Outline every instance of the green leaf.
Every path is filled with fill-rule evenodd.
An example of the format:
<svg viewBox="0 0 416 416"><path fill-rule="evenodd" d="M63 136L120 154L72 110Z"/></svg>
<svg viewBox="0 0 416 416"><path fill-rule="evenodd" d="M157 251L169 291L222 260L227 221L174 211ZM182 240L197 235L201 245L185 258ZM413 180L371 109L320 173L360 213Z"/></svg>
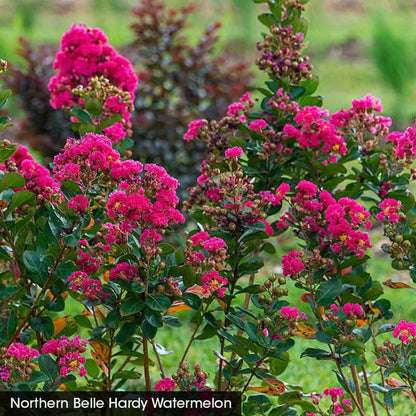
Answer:
<svg viewBox="0 0 416 416"><path fill-rule="evenodd" d="M157 332L157 328L151 325L148 321L144 320L141 325L142 332L144 336L150 339L153 339L155 336Z"/></svg>
<svg viewBox="0 0 416 416"><path fill-rule="evenodd" d="M90 321L87 316L81 315L76 315L74 318L75 322L82 327L89 329L92 329L92 325Z"/></svg>
<svg viewBox="0 0 416 416"><path fill-rule="evenodd" d="M343 356L343 359L350 365L352 365L361 366L366 364L366 360L362 357L356 353L351 353Z"/></svg>
<svg viewBox="0 0 416 416"><path fill-rule="evenodd" d="M55 380L58 374L58 369L54 360L50 357L46 355L40 355L38 358L38 364L41 371L48 376L51 381Z"/></svg>
<svg viewBox="0 0 416 416"><path fill-rule="evenodd" d="M169 326L175 327L179 327L183 325L177 317L169 316L163 316L162 319L163 322Z"/></svg>
<svg viewBox="0 0 416 416"><path fill-rule="evenodd" d="M175 248L171 245L166 243L160 243L155 247L162 249L162 254L165 255L171 254L175 252Z"/></svg>
<svg viewBox="0 0 416 416"><path fill-rule="evenodd" d="M202 299L198 296L194 294L190 293L184 293L182 297L183 300L185 304L195 310L197 310L199 309L202 302Z"/></svg>
<svg viewBox="0 0 416 416"><path fill-rule="evenodd" d="M90 113L93 117L97 117L102 113L103 107L100 101L96 98L86 98L85 101L85 107L88 113Z"/></svg>
<svg viewBox="0 0 416 416"><path fill-rule="evenodd" d="M31 192L24 190L18 192L13 195L9 206L7 210L6 216L16 208L26 204L28 204L35 200L35 194Z"/></svg>
<svg viewBox="0 0 416 416"><path fill-rule="evenodd" d="M342 293L343 287L341 281L335 279L331 279L321 284L318 289L316 296L316 302L321 306L325 306L333 303L334 298Z"/></svg>
<svg viewBox="0 0 416 416"><path fill-rule="evenodd" d="M278 21L274 15L270 13L265 13L258 16L258 20L267 27L269 28L273 25L279 24L278 23Z"/></svg>
<svg viewBox="0 0 416 416"><path fill-rule="evenodd" d="M12 172L4 175L0 181L0 192L4 191L6 189L10 189L23 188L25 185L25 181L22 175L19 174L14 172Z"/></svg>
<svg viewBox="0 0 416 416"><path fill-rule="evenodd" d="M80 190L80 185L73 181L69 180L61 182L61 189L64 194L64 195L68 200L82 193L81 188Z"/></svg>
<svg viewBox="0 0 416 416"><path fill-rule="evenodd" d="M84 122L85 123L91 123L92 121L91 117L90 116L85 110L77 108L74 108L70 110L70 113L74 116L80 121Z"/></svg>
<svg viewBox="0 0 416 416"><path fill-rule="evenodd" d="M33 251L25 251L23 255L23 262L29 271L37 275L41 275L47 273L47 269L43 262L43 258L41 258L40 253Z"/></svg>
<svg viewBox="0 0 416 416"><path fill-rule="evenodd" d="M106 318L106 322L109 327L116 329L118 326L121 320L121 316L119 311L118 309L114 309L107 314Z"/></svg>
<svg viewBox="0 0 416 416"><path fill-rule="evenodd" d="M128 371L126 370L122 371L120 371L114 374L115 375L111 378L114 380L119 379L138 379L141 377L141 373L139 373L133 370Z"/></svg>
<svg viewBox="0 0 416 416"><path fill-rule="evenodd" d="M167 310L171 306L171 302L169 298L165 295L152 295L147 297L146 301L146 305L151 309L152 309L156 311L163 311Z"/></svg>
<svg viewBox="0 0 416 416"><path fill-rule="evenodd" d="M143 300L136 298L131 298L126 301L127 300L123 300L120 310L123 315L126 315L135 314L139 312L143 309L145 305L143 301Z"/></svg>
<svg viewBox="0 0 416 416"><path fill-rule="evenodd" d="M145 318L148 323L156 328L159 328L163 326L162 320L161 317L160 312L157 312L148 308L145 308L144 313Z"/></svg>
<svg viewBox="0 0 416 416"><path fill-rule="evenodd" d="M398 387L389 389L385 395L384 396L384 402L387 406L392 407L393 407L393 395L395 395L400 392L408 388L406 387L408 386L402 386Z"/></svg>
<svg viewBox="0 0 416 416"><path fill-rule="evenodd" d="M309 357L314 358L318 360L331 360L332 358L332 354L322 349L308 348L301 354L301 358L305 357Z"/></svg>
<svg viewBox="0 0 416 416"><path fill-rule="evenodd" d="M117 344L121 345L128 341L129 338L136 333L137 327L137 323L135 322L131 322L124 324L120 329L115 338Z"/></svg>
<svg viewBox="0 0 416 416"><path fill-rule="evenodd" d="M260 257L255 257L257 258L253 258L246 262L240 264L238 268L238 272L239 276L245 275L248 274L253 274L255 273L264 266L264 262L263 261Z"/></svg>
<svg viewBox="0 0 416 416"><path fill-rule="evenodd" d="M46 316L41 316L43 317L36 318L32 318L30 321L31 328L36 331L38 331L44 334L47 339L53 338L52 337L54 333L54 326L53 322L51 318Z"/></svg>

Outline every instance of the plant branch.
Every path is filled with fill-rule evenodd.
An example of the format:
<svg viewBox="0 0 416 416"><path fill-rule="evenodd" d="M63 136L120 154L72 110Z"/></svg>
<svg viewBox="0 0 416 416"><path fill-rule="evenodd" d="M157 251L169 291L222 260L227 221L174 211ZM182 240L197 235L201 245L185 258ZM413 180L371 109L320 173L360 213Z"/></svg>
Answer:
<svg viewBox="0 0 416 416"><path fill-rule="evenodd" d="M355 365L350 365L350 368L352 376L356 391L357 399L360 404L362 409L364 409L363 402L362 394L361 389L360 383Z"/></svg>
<svg viewBox="0 0 416 416"><path fill-rule="evenodd" d="M162 361L161 360L160 356L158 352L155 344L153 339L150 341L151 343L156 356L159 366L162 378L165 378L165 373Z"/></svg>
<svg viewBox="0 0 416 416"><path fill-rule="evenodd" d="M378 413L375 399L374 394L370 386L366 370L365 371L365 366L361 366L368 394L369 394L370 398L374 413L374 416L378 416Z"/></svg>

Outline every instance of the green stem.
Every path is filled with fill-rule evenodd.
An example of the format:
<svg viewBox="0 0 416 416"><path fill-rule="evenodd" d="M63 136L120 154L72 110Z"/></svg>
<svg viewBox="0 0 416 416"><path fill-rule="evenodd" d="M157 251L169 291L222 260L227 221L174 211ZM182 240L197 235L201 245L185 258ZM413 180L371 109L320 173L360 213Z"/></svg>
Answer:
<svg viewBox="0 0 416 416"><path fill-rule="evenodd" d="M151 391L150 369L149 353L148 348L148 339L145 337L143 337L143 347L144 361L144 365L145 381L146 391Z"/></svg>
<svg viewBox="0 0 416 416"><path fill-rule="evenodd" d="M201 318L195 328L193 332L186 348L179 364L178 369L184 361L188 353L191 346L195 339L196 334L198 331L203 321L203 318L207 311L209 306L212 301L212 297L207 303L201 315Z"/></svg>

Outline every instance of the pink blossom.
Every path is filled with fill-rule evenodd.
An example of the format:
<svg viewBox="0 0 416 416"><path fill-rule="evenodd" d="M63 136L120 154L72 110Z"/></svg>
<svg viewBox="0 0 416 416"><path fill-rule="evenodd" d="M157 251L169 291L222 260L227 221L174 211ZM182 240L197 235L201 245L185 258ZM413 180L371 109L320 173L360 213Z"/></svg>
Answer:
<svg viewBox="0 0 416 416"><path fill-rule="evenodd" d="M210 236L207 232L203 231L201 231L191 236L190 239L192 242L193 246L196 246L203 245L201 244L210 238Z"/></svg>
<svg viewBox="0 0 416 416"><path fill-rule="evenodd" d="M287 255L282 256L283 275L285 276L296 275L300 273L305 267L302 261L299 259L300 255L297 251L292 251Z"/></svg>
<svg viewBox="0 0 416 416"><path fill-rule="evenodd" d="M343 397L344 395L344 393L342 389L340 388L328 388L324 390L323 394L327 396L331 396L331 398L334 403L337 401L337 397Z"/></svg>
<svg viewBox="0 0 416 416"><path fill-rule="evenodd" d="M228 158L237 158L241 156L243 152L242 148L237 146L227 149L225 152L225 157Z"/></svg>
<svg viewBox="0 0 416 416"><path fill-rule="evenodd" d="M81 214L85 211L87 210L88 204L88 200L82 195L77 195L69 200L68 203L68 207L69 209L73 209L76 213Z"/></svg>
<svg viewBox="0 0 416 416"><path fill-rule="evenodd" d="M262 130L267 128L267 124L263 119L259 119L250 123L248 127L249 129L257 132L261 134Z"/></svg>
<svg viewBox="0 0 416 416"><path fill-rule="evenodd" d="M287 319L291 321L295 321L296 322L302 319L307 319L307 315L302 312L300 312L298 308L297 308L286 306L282 307L280 313L281 313L281 317L285 317Z"/></svg>
<svg viewBox="0 0 416 416"><path fill-rule="evenodd" d="M126 280L127 282L131 282L134 278L139 276L138 271L138 269L134 266L126 262L119 262L112 270L111 268L109 278L110 280L119 279Z"/></svg>
<svg viewBox="0 0 416 416"><path fill-rule="evenodd" d="M399 220L399 215L402 210L402 206L401 202L390 198L387 198L381 202L378 206L382 211L375 217L381 221L387 221L393 223L397 223Z"/></svg>
<svg viewBox="0 0 416 416"><path fill-rule="evenodd" d="M401 341L405 343L409 343L415 339L416 335L416 323L415 323L411 321L407 322L404 319L397 324L392 334L394 338L399 338L400 340ZM409 338L412 337L412 339Z"/></svg>
<svg viewBox="0 0 416 416"><path fill-rule="evenodd" d="M362 308L360 304L358 304L346 303L342 308L344 314L345 314L351 317L362 316L364 315Z"/></svg>
<svg viewBox="0 0 416 416"><path fill-rule="evenodd" d="M203 290L205 294L215 294L221 298L225 296L226 287L224 286L228 283L228 279L222 277L216 270L213 270L202 276Z"/></svg>
<svg viewBox="0 0 416 416"><path fill-rule="evenodd" d="M169 378L165 378L156 383L155 388L154 386L155 391L173 391L176 385L174 381L175 380L173 380Z"/></svg>
<svg viewBox="0 0 416 416"><path fill-rule="evenodd" d="M209 252L214 251L218 251L222 249L226 249L227 247L226 243L221 238L215 237L213 237L203 242L203 246L205 250Z"/></svg>
<svg viewBox="0 0 416 416"><path fill-rule="evenodd" d="M187 132L186 132L184 136L184 140L188 141L188 142L197 138L200 131L203 126L204 128L205 122L206 124L205 120L196 120L189 123Z"/></svg>

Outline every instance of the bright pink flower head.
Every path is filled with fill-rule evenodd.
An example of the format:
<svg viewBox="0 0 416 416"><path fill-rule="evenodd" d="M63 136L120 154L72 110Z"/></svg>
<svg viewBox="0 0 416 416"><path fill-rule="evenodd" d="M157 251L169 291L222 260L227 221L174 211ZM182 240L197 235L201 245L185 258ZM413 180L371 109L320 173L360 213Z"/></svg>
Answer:
<svg viewBox="0 0 416 416"><path fill-rule="evenodd" d="M173 391L176 385L174 381L175 380L173 380L169 378L165 378L156 383L155 388L154 386L155 391Z"/></svg>
<svg viewBox="0 0 416 416"><path fill-rule="evenodd" d="M193 246L198 246L200 245L210 238L210 235L205 231L201 231L191 236L190 239L192 242Z"/></svg>
<svg viewBox="0 0 416 416"><path fill-rule="evenodd" d="M406 343L410 343L410 342L415 340L416 334L416 323L415 323L411 321L407 322L403 320L398 323L393 332L393 337L395 338L399 338L402 342Z"/></svg>
<svg viewBox="0 0 416 416"><path fill-rule="evenodd" d="M133 279L139 277L138 270L135 266L131 265L126 262L120 262L112 269L110 271L109 279L111 280L120 279L128 281L126 282L131 282Z"/></svg>
<svg viewBox="0 0 416 416"><path fill-rule="evenodd" d="M221 238L215 237L213 237L203 242L203 246L206 251L209 252L214 251L218 251L222 249L226 249L227 247L226 243Z"/></svg>
<svg viewBox="0 0 416 416"><path fill-rule="evenodd" d="M103 114L109 115L114 114L122 114L123 123L119 122L105 129L104 132L115 142L126 137L131 124L130 119L130 114L134 100L134 93L137 87L138 79L130 62L116 52L114 48L108 44L107 36L98 28L92 29L84 25L73 25L68 32L63 35L61 42L61 49L56 55L53 68L60 71L56 76L52 77L48 86L51 96L51 104L54 109L61 108L67 109L76 105L85 106L83 98L73 93L73 89L80 86L84 87L89 86L93 78L97 80L103 76L112 88L108 88L103 108Z"/></svg>
<svg viewBox="0 0 416 416"><path fill-rule="evenodd" d="M30 360L34 358L39 356L39 352L36 349L30 348L25 345L21 343L17 342L18 343L12 343L8 348L6 351L5 356L7 358L13 358L20 361L21 360L26 360L26 359Z"/></svg>
<svg viewBox="0 0 416 416"><path fill-rule="evenodd" d="M289 321L293 321L297 322L302 319L303 320L308 319L306 315L302 312L300 312L298 308L297 308L286 306L282 307L280 313L281 313L281 317L283 317L289 320Z"/></svg>
<svg viewBox="0 0 416 416"><path fill-rule="evenodd" d="M399 215L402 210L402 206L401 202L390 198L387 198L381 202L378 206L382 211L377 215L377 219L381 221L387 221L393 223L397 223L399 220Z"/></svg>
<svg viewBox="0 0 416 416"><path fill-rule="evenodd" d="M189 123L187 132L186 132L184 136L184 140L188 141L188 142L197 138L199 133L201 129L205 125L205 121L200 119L201 120L196 120Z"/></svg>
<svg viewBox="0 0 416 416"><path fill-rule="evenodd" d="M215 294L219 297L224 297L225 295L226 287L223 287L228 283L228 279L222 277L216 270L212 270L204 275L202 278L203 287L204 293L208 295Z"/></svg>
<svg viewBox="0 0 416 416"><path fill-rule="evenodd" d="M361 305L359 304L345 303L347 304L343 305L342 310L344 314L354 318L358 316L363 316L364 314Z"/></svg>
<svg viewBox="0 0 416 416"><path fill-rule="evenodd" d="M68 207L69 209L73 209L77 214L82 214L83 212L84 214L87 209L88 205L88 201L86 197L82 195L77 195L69 200L68 203Z"/></svg>
<svg viewBox="0 0 416 416"><path fill-rule="evenodd" d="M299 274L303 269L304 271L305 266L301 260L299 259L300 255L297 251L292 251L287 255L282 256L282 260L283 274L285 276L291 276Z"/></svg>
<svg viewBox="0 0 416 416"><path fill-rule="evenodd" d="M261 134L262 130L267 128L267 123L263 119L259 119L250 123L248 127L249 129L257 132Z"/></svg>
<svg viewBox="0 0 416 416"><path fill-rule="evenodd" d="M336 402L338 397L343 397L344 395L344 393L342 389L340 388L328 388L324 390L323 394L327 396L331 396L331 398L334 403Z"/></svg>
<svg viewBox="0 0 416 416"><path fill-rule="evenodd" d="M228 158L237 158L241 156L243 152L243 149L240 147L236 146L226 150L225 153L225 157Z"/></svg>

